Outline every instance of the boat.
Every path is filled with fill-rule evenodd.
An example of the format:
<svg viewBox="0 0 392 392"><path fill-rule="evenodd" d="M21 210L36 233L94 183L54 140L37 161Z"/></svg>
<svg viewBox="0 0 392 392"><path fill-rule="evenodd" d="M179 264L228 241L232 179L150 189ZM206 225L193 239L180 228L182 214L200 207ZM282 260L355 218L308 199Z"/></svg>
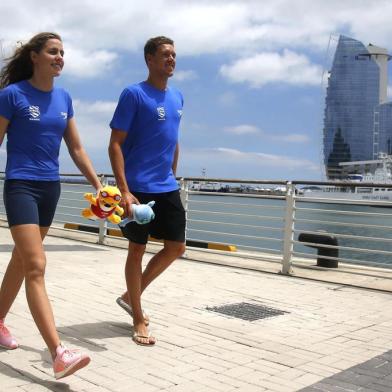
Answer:
<svg viewBox="0 0 392 392"><path fill-rule="evenodd" d="M227 191L225 187L220 183L219 182L205 181L192 181L189 187L189 189L193 191L206 192L218 192Z"/></svg>
<svg viewBox="0 0 392 392"><path fill-rule="evenodd" d="M384 154L380 154L380 158L376 161L379 165L373 172L368 172L364 174L356 173L348 174L345 179L338 181L342 184L325 185L314 186L316 185L302 187L300 192L303 196L308 198L333 199L355 200L362 201L377 201L392 202L392 156Z"/></svg>

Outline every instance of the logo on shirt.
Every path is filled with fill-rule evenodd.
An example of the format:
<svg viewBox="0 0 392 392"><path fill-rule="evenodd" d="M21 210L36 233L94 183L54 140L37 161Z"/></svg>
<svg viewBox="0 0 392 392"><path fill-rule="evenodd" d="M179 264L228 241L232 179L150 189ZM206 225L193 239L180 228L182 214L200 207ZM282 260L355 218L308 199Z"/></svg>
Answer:
<svg viewBox="0 0 392 392"><path fill-rule="evenodd" d="M29 120L38 121L40 121L40 111L39 106L29 106L28 110L29 112L30 117Z"/></svg>
<svg viewBox="0 0 392 392"><path fill-rule="evenodd" d="M158 119L159 120L165 120L165 111L164 107L157 107Z"/></svg>
<svg viewBox="0 0 392 392"><path fill-rule="evenodd" d="M67 112L60 112L60 114L64 120L67 120L68 114Z"/></svg>

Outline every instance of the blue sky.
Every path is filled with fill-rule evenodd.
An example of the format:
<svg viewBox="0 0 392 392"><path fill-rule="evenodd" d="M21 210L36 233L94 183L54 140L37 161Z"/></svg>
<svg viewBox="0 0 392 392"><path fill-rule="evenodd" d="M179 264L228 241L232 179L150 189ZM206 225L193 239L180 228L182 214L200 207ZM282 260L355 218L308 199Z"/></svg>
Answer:
<svg viewBox="0 0 392 392"><path fill-rule="evenodd" d="M204 167L207 177L265 180L270 179L323 179L322 160L322 130L324 95L322 73L333 53L326 54L331 34L345 34L361 41L366 45L370 42L392 51L390 38L392 34L392 3L388 0L224 0L124 0L98 1L87 0L51 1L16 0L0 3L0 15L3 15L0 36L3 55L9 54L17 41L25 41L39 31L56 31L63 37L65 53L65 69L55 83L69 91L73 99L78 127L83 143L99 173L111 173L107 152L110 130L108 126L122 87L145 79L147 74L142 52L145 41L152 36L165 35L174 39L177 53L177 69L169 84L181 89L185 102L180 134L180 160L177 174L181 176L201 176ZM76 169L64 148L61 152L61 173L77 173ZM4 145L0 150L0 170L4 170L6 155Z"/></svg>

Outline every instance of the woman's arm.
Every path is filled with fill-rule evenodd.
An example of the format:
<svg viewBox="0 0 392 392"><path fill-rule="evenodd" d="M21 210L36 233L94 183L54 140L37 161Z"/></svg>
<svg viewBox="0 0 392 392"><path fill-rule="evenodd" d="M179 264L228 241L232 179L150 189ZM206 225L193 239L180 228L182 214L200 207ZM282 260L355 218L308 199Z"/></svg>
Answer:
<svg viewBox="0 0 392 392"><path fill-rule="evenodd" d="M2 116L0 116L0 147L2 144L8 127L9 121L9 120Z"/></svg>
<svg viewBox="0 0 392 392"><path fill-rule="evenodd" d="M67 146L70 155L75 164L83 175L84 175L91 185L95 187L98 191L102 186L99 179L87 154L82 145L77 129L75 119L71 118L68 122L68 124L64 134L64 140Z"/></svg>

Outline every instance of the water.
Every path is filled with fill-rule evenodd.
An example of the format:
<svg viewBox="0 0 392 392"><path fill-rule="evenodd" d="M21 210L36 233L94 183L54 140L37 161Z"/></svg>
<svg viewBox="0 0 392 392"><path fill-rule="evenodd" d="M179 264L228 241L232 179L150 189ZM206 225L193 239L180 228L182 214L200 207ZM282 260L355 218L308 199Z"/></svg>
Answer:
<svg viewBox="0 0 392 392"><path fill-rule="evenodd" d="M235 245L240 249L257 250L257 248L274 251L281 254L283 250L283 231L286 201L274 199L246 198L231 196L220 196L212 195L191 195L188 209L193 210L206 210L206 212L191 211L188 216L188 237L211 242L221 242ZM295 226L295 241L300 233L306 231L317 231L322 230L332 234L359 236L368 238L338 238L339 246L354 248L349 250L340 250L340 257L347 259L353 259L353 263L367 264L378 263L392 267L391 255L376 253L382 251L392 252L392 209L385 207L316 203L303 202L297 201L297 208ZM315 255L316 251L301 244L294 244L294 251ZM215 214L216 211L244 214L244 216L231 216ZM210 221L215 223L194 222L194 219ZM359 248L372 250L368 253L359 252ZM344 212L351 213L359 212L363 215L349 215ZM227 223L234 223L248 226L232 226ZM220 232L239 235L238 236L224 235ZM379 214L368 216L363 213ZM351 226L344 226L347 222Z"/></svg>

